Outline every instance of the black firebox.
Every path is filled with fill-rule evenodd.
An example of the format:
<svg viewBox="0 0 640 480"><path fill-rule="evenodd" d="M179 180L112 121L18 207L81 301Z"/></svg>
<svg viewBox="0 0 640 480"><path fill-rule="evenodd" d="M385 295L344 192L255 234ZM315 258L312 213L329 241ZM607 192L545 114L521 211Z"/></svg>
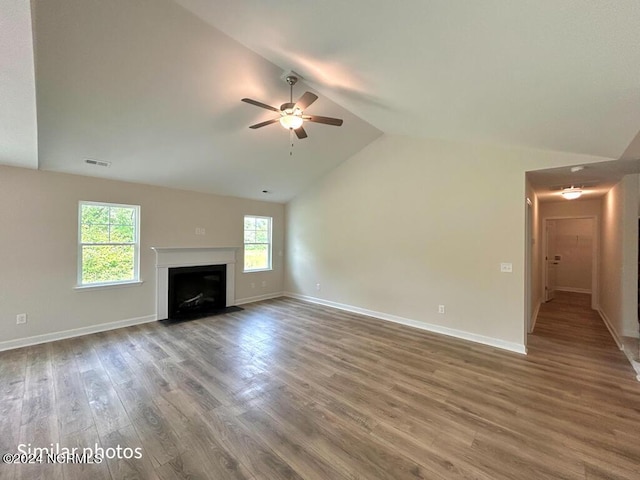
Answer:
<svg viewBox="0 0 640 480"><path fill-rule="evenodd" d="M168 319L173 320L181 320L199 318L217 313L226 307L226 265L210 265L204 266L170 268L168 272Z"/></svg>

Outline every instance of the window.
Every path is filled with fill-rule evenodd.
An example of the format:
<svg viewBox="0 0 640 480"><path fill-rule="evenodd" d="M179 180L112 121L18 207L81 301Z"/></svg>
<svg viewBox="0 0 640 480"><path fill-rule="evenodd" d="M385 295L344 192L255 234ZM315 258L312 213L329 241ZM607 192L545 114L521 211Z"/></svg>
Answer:
<svg viewBox="0 0 640 480"><path fill-rule="evenodd" d="M266 270L271 270L271 241L272 221L272 217L244 216L244 272Z"/></svg>
<svg viewBox="0 0 640 480"><path fill-rule="evenodd" d="M139 206L89 202L79 202L79 251L78 286L135 282L139 281Z"/></svg>

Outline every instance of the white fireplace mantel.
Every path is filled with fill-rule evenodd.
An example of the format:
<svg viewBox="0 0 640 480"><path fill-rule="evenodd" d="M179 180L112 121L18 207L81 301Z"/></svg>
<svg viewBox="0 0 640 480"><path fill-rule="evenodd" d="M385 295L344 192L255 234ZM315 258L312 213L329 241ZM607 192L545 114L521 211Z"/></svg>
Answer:
<svg viewBox="0 0 640 480"><path fill-rule="evenodd" d="M237 247L151 247L156 253L156 318L160 320L168 318L168 274L169 268L211 265L227 265L226 274L226 306L231 306L235 304L235 268Z"/></svg>

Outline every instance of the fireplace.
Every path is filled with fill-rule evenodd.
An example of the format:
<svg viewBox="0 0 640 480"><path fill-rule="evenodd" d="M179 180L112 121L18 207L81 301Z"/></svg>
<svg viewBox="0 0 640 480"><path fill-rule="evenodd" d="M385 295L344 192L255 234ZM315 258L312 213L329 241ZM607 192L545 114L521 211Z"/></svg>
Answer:
<svg viewBox="0 0 640 480"><path fill-rule="evenodd" d="M235 306L235 273L236 247L151 247L156 253L156 319L161 320L172 318L169 313L170 293L170 272L175 270L177 275L185 274L188 279L201 274L200 268L225 267L224 278L219 278L225 286L222 295L218 294L214 296L221 308ZM184 292L184 297L181 302L192 300L192 305L201 308L210 304L209 300L204 301L205 297L210 296L203 293L202 297L198 297L200 292L190 295ZM215 283L212 277L204 282L210 287ZM195 269L190 272L181 268ZM220 272L211 275L219 276Z"/></svg>
<svg viewBox="0 0 640 480"><path fill-rule="evenodd" d="M226 265L211 265L205 266L168 268L168 319L193 319L211 315L226 307Z"/></svg>

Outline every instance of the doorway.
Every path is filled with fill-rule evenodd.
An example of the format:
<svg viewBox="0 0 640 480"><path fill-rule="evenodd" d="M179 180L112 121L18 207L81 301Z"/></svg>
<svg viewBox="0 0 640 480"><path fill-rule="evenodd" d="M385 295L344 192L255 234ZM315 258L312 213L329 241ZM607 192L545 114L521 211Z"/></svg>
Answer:
<svg viewBox="0 0 640 480"><path fill-rule="evenodd" d="M544 251L543 260L544 264L543 287L545 302L553 301L557 291L591 294L591 308L597 308L597 239L598 241L596 217L559 217L557 218L545 218L544 223Z"/></svg>

